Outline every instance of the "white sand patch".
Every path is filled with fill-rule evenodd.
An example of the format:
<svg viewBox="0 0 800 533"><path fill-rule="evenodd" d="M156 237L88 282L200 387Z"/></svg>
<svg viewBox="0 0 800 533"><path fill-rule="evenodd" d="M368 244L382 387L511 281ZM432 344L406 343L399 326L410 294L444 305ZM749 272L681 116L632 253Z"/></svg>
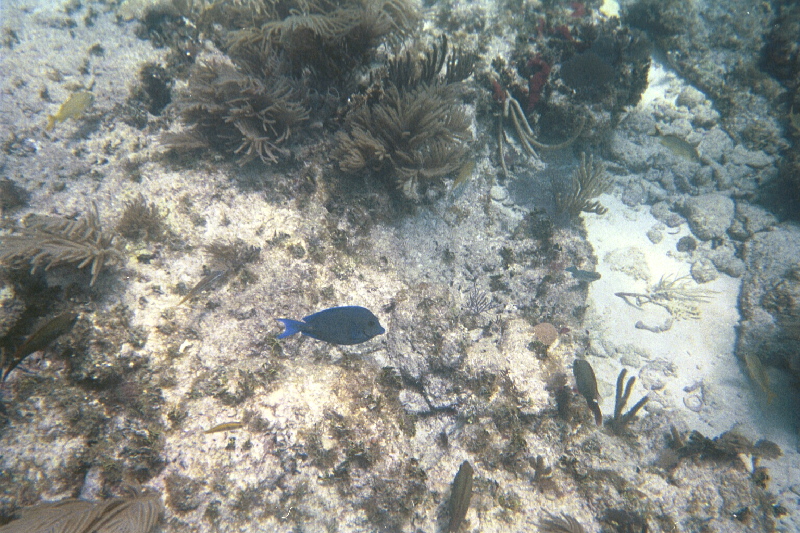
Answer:
<svg viewBox="0 0 800 533"><path fill-rule="evenodd" d="M628 368L628 376L638 376L628 407L645 394L651 395L646 409L676 409L676 426L697 430L710 438L733 429L753 440L766 438L780 445L784 455L775 461L765 461L772 478L770 489L778 495L798 491L797 481L800 477L800 458L790 414L792 409L785 379L776 371L769 374L779 400L767 404L765 395L749 379L735 354L736 330L739 319L737 304L741 281L724 275L699 287L716 291L707 302L698 304L702 315L697 319L676 320L668 331L657 333L633 327L638 320L650 325L665 324L668 312L650 303L639 309L614 294L620 292L643 292L663 275L689 275L688 256L675 252L678 239L690 233L686 226L665 231L663 241L653 245L645 233L658 223L646 209L634 210L623 205L618 199L605 195L600 200L610 209L605 216L586 215L584 220L589 239L598 258L597 270L603 277L590 285L585 325L591 335L592 344L587 358L594 367L602 396L601 408L605 414L614 413L614 384L621 368ZM632 257L644 257L649 278L648 282L614 268L617 263L604 260L619 258L619 254L608 254L625 249Z"/></svg>

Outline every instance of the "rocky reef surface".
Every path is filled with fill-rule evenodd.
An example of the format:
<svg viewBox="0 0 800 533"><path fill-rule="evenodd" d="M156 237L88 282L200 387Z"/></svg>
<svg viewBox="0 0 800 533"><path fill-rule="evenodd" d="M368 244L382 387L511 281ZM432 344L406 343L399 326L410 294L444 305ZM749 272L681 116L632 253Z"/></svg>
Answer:
<svg viewBox="0 0 800 533"><path fill-rule="evenodd" d="M549 531L568 516L588 531L796 531L800 472L797 435L800 251L791 160L797 137L787 96L797 87L764 65L765 58L792 55L770 20L791 26L791 5L760 6L753 18L735 18L736 2L683 9L685 2L620 2L617 19L607 2L437 2L425 7L407 1L315 3L218 2L17 0L2 3L0 138L0 348L0 532L53 511L46 503L79 497L61 505L75 516L112 508L115 501L147 513L126 513L130 531ZM299 336L279 340L277 318L298 318L337 305L363 305L377 315L387 332L361 345L338 346ZM718 350L701 364L724 367L727 382L691 378L698 354L675 353L682 339ZM601 424L573 376L574 359L587 359L596 370ZM453 479L465 460L473 471L464 523L453 525ZM775 424L750 424L759 415Z"/></svg>

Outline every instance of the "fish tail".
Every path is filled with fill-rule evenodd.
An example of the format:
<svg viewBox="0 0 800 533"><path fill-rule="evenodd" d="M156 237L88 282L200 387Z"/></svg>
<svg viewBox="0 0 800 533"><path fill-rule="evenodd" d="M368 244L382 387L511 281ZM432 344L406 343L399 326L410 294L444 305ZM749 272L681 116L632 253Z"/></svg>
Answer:
<svg viewBox="0 0 800 533"><path fill-rule="evenodd" d="M302 327L305 324L302 322L290 319L276 319L282 323L285 329L282 333L277 336L277 339L282 339L290 336L300 332Z"/></svg>
<svg viewBox="0 0 800 533"><path fill-rule="evenodd" d="M56 117L52 115L49 115L47 124L45 128L46 131L52 131L55 125L56 119Z"/></svg>
<svg viewBox="0 0 800 533"><path fill-rule="evenodd" d="M594 415L595 419L597 425L602 425L603 419L602 412L599 405L596 400L589 403L590 409Z"/></svg>

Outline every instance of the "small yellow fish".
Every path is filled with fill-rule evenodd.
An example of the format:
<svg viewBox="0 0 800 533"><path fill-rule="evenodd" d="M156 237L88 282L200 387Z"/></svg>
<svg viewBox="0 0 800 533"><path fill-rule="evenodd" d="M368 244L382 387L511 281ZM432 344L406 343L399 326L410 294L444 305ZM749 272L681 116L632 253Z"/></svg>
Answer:
<svg viewBox="0 0 800 533"><path fill-rule="evenodd" d="M767 396L767 403L771 404L776 395L770 385L770 379L759 357L749 353L745 353L744 358L748 372L752 380L757 383Z"/></svg>
<svg viewBox="0 0 800 533"><path fill-rule="evenodd" d="M461 166L457 174L452 186L451 191L454 191L463 184L467 182L472 176L476 165L474 160L471 159Z"/></svg>
<svg viewBox="0 0 800 533"><path fill-rule="evenodd" d="M660 144L666 148L675 155L684 159L697 163L701 162L695 146L681 138L674 135L661 135L659 139Z"/></svg>
<svg viewBox="0 0 800 533"><path fill-rule="evenodd" d="M80 117L92 104L95 98L90 91L80 91L72 94L66 100L60 107L56 114L48 116L48 122L46 126L46 131L52 131L56 123L60 123L70 118L74 119Z"/></svg>

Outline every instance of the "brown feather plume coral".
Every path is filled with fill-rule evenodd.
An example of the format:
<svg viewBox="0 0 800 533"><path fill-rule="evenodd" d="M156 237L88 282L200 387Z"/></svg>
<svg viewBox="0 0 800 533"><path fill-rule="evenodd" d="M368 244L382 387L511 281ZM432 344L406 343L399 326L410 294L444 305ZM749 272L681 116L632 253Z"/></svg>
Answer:
<svg viewBox="0 0 800 533"><path fill-rule="evenodd" d="M94 285L101 271L107 266L121 263L124 258L114 245L114 237L101 229L96 205L86 216L75 220L56 217L34 215L27 218L25 225L12 234L0 237L0 261L14 268L21 268L27 264L31 266L32 272L41 267L47 270L59 266L71 264L80 269L90 266L91 276L90 286Z"/></svg>
<svg viewBox="0 0 800 533"><path fill-rule="evenodd" d="M546 533L586 533L586 531L582 525L573 517L565 513L559 516L548 513L547 518L543 519L539 524L539 531Z"/></svg>
<svg viewBox="0 0 800 533"><path fill-rule="evenodd" d="M303 103L305 98L304 92L294 80L282 74L282 63L276 56L271 56L260 67L262 72L251 74L227 61L212 61L195 65L189 80L189 90L181 99L179 106L183 120L189 127L184 133L168 134L162 138L162 143L169 149L178 149L211 147L239 155L241 165L257 158L266 163L274 163L289 152L282 145L291 135L292 131L308 120L308 110Z"/></svg>
<svg viewBox="0 0 800 533"><path fill-rule="evenodd" d="M574 217L582 212L593 213L600 215L605 214L608 210L598 201L593 199L606 191L610 187L609 179L605 171L605 165L601 162L596 162L591 154L587 160L586 154L582 152L580 164L576 170L574 175L556 194L556 208L559 213Z"/></svg>
<svg viewBox="0 0 800 533"><path fill-rule="evenodd" d="M341 170L348 172L369 171L388 174L406 198L417 201L432 194L441 184L441 178L461 167L467 158L468 142L471 138L469 117L457 101L451 88L447 86L422 86L412 90L400 91L392 85L387 90L383 100L371 106L367 104L353 112L348 118L346 130L337 134L338 147L335 154Z"/></svg>
<svg viewBox="0 0 800 533"><path fill-rule="evenodd" d="M92 502L75 499L69 499L51 503L42 504L23 509L16 520L0 528L0 533L36 533L40 532L55 533L149 533L159 520L162 509L160 495L156 493L146 493L139 496L128 498L114 498L101 502Z"/></svg>
<svg viewBox="0 0 800 533"><path fill-rule="evenodd" d="M407 34L417 25L420 15L416 2L412 0L295 0L287 15L286 11L280 12L276 1L270 20L231 33L231 54L235 57L250 55L255 51L278 51L288 57L294 72L304 69L310 69L317 75L328 79L341 80L348 77L355 67L363 65L371 56L372 50L382 41Z"/></svg>

